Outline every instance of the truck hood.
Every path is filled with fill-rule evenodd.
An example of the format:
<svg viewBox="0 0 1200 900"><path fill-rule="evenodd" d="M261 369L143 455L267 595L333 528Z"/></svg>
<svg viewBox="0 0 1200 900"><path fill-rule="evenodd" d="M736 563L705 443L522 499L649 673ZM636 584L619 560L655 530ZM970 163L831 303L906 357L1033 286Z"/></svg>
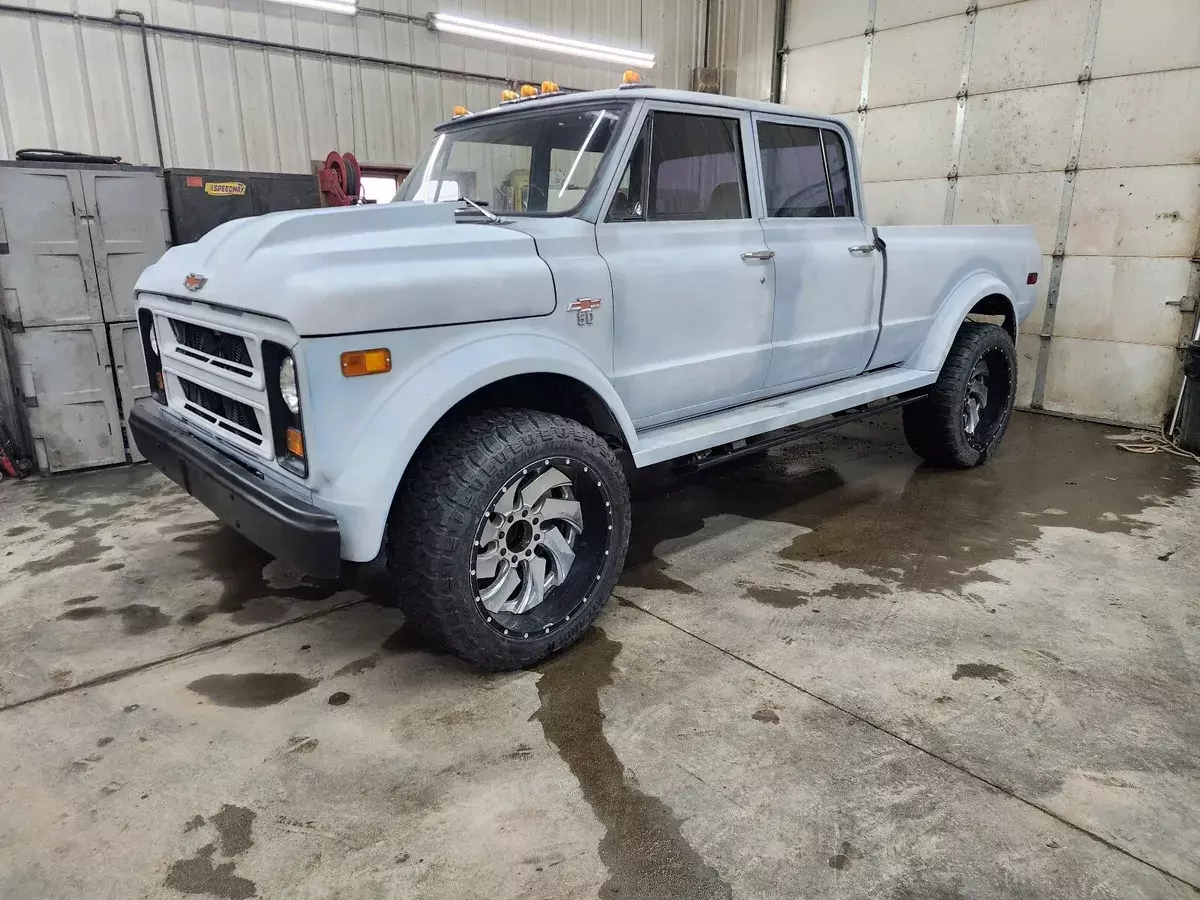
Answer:
<svg viewBox="0 0 1200 900"><path fill-rule="evenodd" d="M544 315L554 311L555 297L552 278L531 237L507 226L456 222L452 204L398 203L286 212L230 221L211 231L198 242L174 247L140 276L135 291L195 300L285 320L302 336L390 330Z"/></svg>

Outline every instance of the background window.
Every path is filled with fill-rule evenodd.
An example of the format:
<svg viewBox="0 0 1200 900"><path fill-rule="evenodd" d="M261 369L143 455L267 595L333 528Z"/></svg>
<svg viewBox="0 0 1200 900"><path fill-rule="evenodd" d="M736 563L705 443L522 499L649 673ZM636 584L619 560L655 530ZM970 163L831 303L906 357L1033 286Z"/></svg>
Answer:
<svg viewBox="0 0 1200 900"><path fill-rule="evenodd" d="M830 217L834 215L821 147L821 131L815 128L768 123L759 123L758 130L762 161L768 217Z"/></svg>
<svg viewBox="0 0 1200 900"><path fill-rule="evenodd" d="M844 143L841 138L831 131L823 129L822 134L824 138L835 217L851 217L855 215Z"/></svg>
<svg viewBox="0 0 1200 900"><path fill-rule="evenodd" d="M738 122L734 119L694 115L657 112L653 114L649 186L649 218L655 220L721 219L749 217Z"/></svg>

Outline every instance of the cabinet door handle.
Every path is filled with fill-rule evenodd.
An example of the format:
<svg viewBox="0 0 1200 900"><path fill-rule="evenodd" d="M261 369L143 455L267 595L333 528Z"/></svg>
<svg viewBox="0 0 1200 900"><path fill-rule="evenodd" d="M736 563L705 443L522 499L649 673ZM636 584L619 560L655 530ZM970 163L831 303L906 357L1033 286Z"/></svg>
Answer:
<svg viewBox="0 0 1200 900"><path fill-rule="evenodd" d="M862 245L855 245L848 248L850 253L854 255L868 255L874 252L876 248L874 244L864 244Z"/></svg>
<svg viewBox="0 0 1200 900"><path fill-rule="evenodd" d="M742 260L769 260L774 258L775 252L771 250L762 250L758 251L748 251L741 254Z"/></svg>

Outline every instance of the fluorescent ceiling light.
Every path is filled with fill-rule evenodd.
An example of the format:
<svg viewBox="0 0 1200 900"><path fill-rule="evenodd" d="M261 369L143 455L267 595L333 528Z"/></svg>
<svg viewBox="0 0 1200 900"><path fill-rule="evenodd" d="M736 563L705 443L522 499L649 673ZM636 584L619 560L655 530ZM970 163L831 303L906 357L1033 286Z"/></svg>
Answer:
<svg viewBox="0 0 1200 900"><path fill-rule="evenodd" d="M601 45L474 20L447 14L435 13L431 20L435 29L439 31L490 40L541 50L608 62L630 65L649 69L655 66L655 55L646 52Z"/></svg>
<svg viewBox="0 0 1200 900"><path fill-rule="evenodd" d="M330 12L348 15L356 14L358 7L357 0L270 0L268 1L294 6L304 7L326 12Z"/></svg>

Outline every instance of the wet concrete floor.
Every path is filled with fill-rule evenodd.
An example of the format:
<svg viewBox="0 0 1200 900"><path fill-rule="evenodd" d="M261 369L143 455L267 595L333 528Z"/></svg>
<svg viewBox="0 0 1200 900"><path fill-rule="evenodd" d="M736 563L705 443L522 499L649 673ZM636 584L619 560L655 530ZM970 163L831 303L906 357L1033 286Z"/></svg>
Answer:
<svg viewBox="0 0 1200 900"><path fill-rule="evenodd" d="M905 448L892 420L860 424L749 463L678 479L666 468L637 474L633 547L612 606L578 647L530 672L484 676L413 637L374 576L330 584L301 579L213 521L207 512L146 467L0 487L0 897L624 898L833 897L1194 897L1200 884L1200 712L1194 687L1200 654L1200 473L1174 457L1127 455L1106 441L1107 428L1018 414L1001 453L986 468L958 474L925 469Z"/></svg>

